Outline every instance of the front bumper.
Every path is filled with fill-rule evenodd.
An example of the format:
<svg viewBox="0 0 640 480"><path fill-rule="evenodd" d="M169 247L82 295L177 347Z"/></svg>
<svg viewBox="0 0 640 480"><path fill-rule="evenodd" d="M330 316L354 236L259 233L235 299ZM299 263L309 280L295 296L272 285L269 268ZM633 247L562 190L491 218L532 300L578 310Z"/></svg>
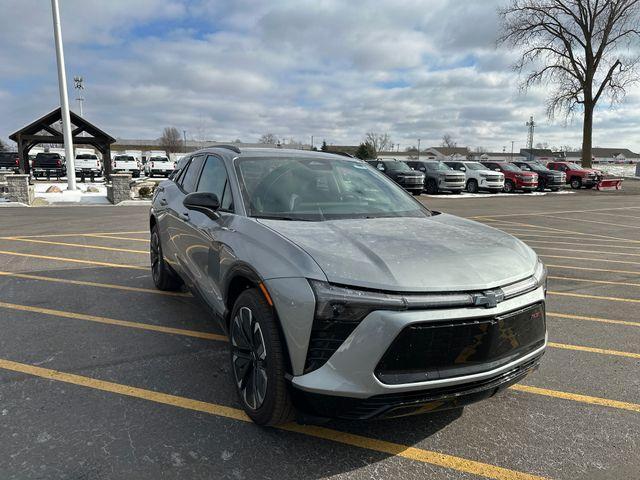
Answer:
<svg viewBox="0 0 640 480"><path fill-rule="evenodd" d="M413 392L423 399L447 395L459 396L468 393L477 394L476 387L484 385L483 391L498 388L502 381L509 382L503 375L525 375L530 369L522 369L524 364L540 357L546 348L546 336L540 346L496 367L489 365L485 371L481 368L474 373L407 383L384 383L376 375L376 370L388 349L406 327L446 321L450 323L479 321L488 317L498 317L537 304L544 304L544 291L542 287L533 291L502 302L492 308L460 308L433 310L395 311L375 311L368 315L354 330L323 366L306 374L295 376L290 381L300 397L308 394L333 397L343 397L353 400L364 400L383 395L402 395Z"/></svg>
<svg viewBox="0 0 640 480"><path fill-rule="evenodd" d="M480 178L479 184L479 188L485 190L492 190L501 191L504 187L504 180L500 181L489 181L483 178Z"/></svg>
<svg viewBox="0 0 640 480"><path fill-rule="evenodd" d="M447 181L443 179L439 180L438 186L440 190L456 191L460 191L464 190L465 186L465 181L463 177L460 181Z"/></svg>

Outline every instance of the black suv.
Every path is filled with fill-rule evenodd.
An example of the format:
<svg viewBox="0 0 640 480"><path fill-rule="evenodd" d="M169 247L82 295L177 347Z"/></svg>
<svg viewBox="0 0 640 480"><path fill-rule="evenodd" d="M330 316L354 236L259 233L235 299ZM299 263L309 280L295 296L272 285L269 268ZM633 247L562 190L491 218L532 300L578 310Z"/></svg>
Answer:
<svg viewBox="0 0 640 480"><path fill-rule="evenodd" d="M414 170L404 162L397 160L367 160L367 162L396 182L406 190L410 192L414 195L420 195L424 188L424 183L425 175L422 173Z"/></svg>
<svg viewBox="0 0 640 480"><path fill-rule="evenodd" d="M59 178L60 177L66 175L66 167L64 159L57 153L38 153L33 161L33 174L36 179L43 175L49 178L53 175Z"/></svg>
<svg viewBox="0 0 640 480"><path fill-rule="evenodd" d="M514 164L524 171L530 171L538 174L538 190L543 191L548 188L552 191L557 191L565 186L566 180L566 176L564 173L551 170L541 163L534 161L513 161Z"/></svg>
<svg viewBox="0 0 640 480"><path fill-rule="evenodd" d="M4 152L0 152L0 170L11 170L15 173L19 173L19 154L16 152L6 152L2 151Z"/></svg>

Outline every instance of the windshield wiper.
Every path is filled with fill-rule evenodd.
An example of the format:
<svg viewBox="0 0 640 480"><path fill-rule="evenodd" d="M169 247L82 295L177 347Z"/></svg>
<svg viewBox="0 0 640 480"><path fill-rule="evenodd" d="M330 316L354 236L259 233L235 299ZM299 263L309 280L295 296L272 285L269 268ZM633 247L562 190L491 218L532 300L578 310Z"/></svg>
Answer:
<svg viewBox="0 0 640 480"><path fill-rule="evenodd" d="M255 218L264 219L278 220L297 221L313 221L313 220L306 218L295 217L291 216L275 215L254 215L251 217Z"/></svg>

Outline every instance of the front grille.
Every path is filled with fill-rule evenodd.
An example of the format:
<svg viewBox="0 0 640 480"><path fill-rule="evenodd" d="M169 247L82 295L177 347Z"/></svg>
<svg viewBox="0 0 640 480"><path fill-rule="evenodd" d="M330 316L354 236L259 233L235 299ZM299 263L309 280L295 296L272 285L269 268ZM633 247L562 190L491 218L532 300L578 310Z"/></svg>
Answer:
<svg viewBox="0 0 640 480"><path fill-rule="evenodd" d="M489 176L485 179L489 182L498 182L502 179L498 176Z"/></svg>
<svg viewBox="0 0 640 480"><path fill-rule="evenodd" d="M304 374L308 373L322 367L341 345L357 326L357 322L346 322L326 320L321 320L316 318L313 323L310 338L305 365Z"/></svg>
<svg viewBox="0 0 640 480"><path fill-rule="evenodd" d="M499 316L451 321L418 323L405 327L392 343L376 367L375 373L379 380L387 384L402 384L461 376L495 369L512 361L544 345L546 330L545 321L544 304L540 303L532 306Z"/></svg>
<svg viewBox="0 0 640 480"><path fill-rule="evenodd" d="M464 183L465 179L464 177L454 176L448 176L444 178L446 182L455 183Z"/></svg>
<svg viewBox="0 0 640 480"><path fill-rule="evenodd" d="M422 177L404 177L403 180L405 184L422 184L424 180Z"/></svg>

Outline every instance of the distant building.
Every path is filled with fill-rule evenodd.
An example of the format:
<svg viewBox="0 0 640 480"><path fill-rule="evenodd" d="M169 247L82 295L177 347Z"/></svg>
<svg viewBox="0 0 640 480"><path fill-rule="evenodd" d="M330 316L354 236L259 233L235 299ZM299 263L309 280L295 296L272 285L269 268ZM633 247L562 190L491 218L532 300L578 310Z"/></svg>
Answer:
<svg viewBox="0 0 640 480"><path fill-rule="evenodd" d="M420 158L435 160L463 160L471 158L471 153L468 147L430 147L420 153Z"/></svg>
<svg viewBox="0 0 640 480"><path fill-rule="evenodd" d="M511 161L526 160L526 158L519 153L515 152L512 155L511 152L476 152L472 154L472 159L476 161Z"/></svg>
<svg viewBox="0 0 640 480"><path fill-rule="evenodd" d="M594 147L592 150L592 161L595 163L640 163L640 154L634 152L625 148L608 148ZM571 152L554 152L555 157L560 160L565 160L579 162L582 157L581 151L575 151Z"/></svg>
<svg viewBox="0 0 640 480"><path fill-rule="evenodd" d="M281 147L294 149L309 150L310 146L296 143L286 144L243 143L212 141L206 141L187 140L184 151L189 152L208 147L218 145L233 145L239 147L252 148L256 147L261 148L276 148ZM112 151L138 150L143 151L154 150L158 150L162 149L159 139L124 139L118 138L115 143L110 147Z"/></svg>

